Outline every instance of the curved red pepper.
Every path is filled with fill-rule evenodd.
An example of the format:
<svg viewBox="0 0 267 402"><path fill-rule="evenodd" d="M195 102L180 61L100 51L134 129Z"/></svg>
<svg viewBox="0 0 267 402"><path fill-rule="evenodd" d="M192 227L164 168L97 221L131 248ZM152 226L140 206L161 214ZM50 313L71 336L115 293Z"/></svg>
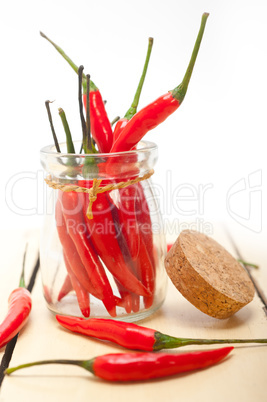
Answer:
<svg viewBox="0 0 267 402"><path fill-rule="evenodd" d="M126 240L132 259L135 260L137 259L139 253L140 243L139 229L138 224L136 219L135 202L136 195L137 191L137 188L134 184L123 189L119 190L118 213L119 219L121 224L122 232Z"/></svg>
<svg viewBox="0 0 267 402"><path fill-rule="evenodd" d="M141 183L137 184L136 208L136 217L139 227L140 238L142 237L149 255L151 263L155 271L154 250L154 245L152 225L149 206L146 198L144 189Z"/></svg>
<svg viewBox="0 0 267 402"><path fill-rule="evenodd" d="M2 323L0 325L0 349L4 346L23 328L27 321L31 310L32 305L32 301L30 292L26 288L20 287L12 291L9 297L8 302L8 312Z"/></svg>
<svg viewBox="0 0 267 402"><path fill-rule="evenodd" d="M115 277L114 280L115 282L121 297L122 302L122 306L128 314L131 313L132 309L132 299L131 292L130 292L123 286L121 284Z"/></svg>
<svg viewBox="0 0 267 402"><path fill-rule="evenodd" d="M137 268L138 276L146 288L150 290L151 294L152 295L144 297L144 305L146 309L152 306L154 300L155 284L155 270L145 243L143 236L140 236L140 248L139 257L137 261Z"/></svg>
<svg viewBox="0 0 267 402"><path fill-rule="evenodd" d="M177 348L192 345L234 344L255 343L262 344L267 343L267 339L208 339L180 338L167 335L155 330L132 323L102 319L91 319L87 320L70 316L61 316L57 315L56 318L59 323L65 328L71 331L92 337L113 342L128 349L133 349L145 351L156 351L166 349Z"/></svg>
<svg viewBox="0 0 267 402"><path fill-rule="evenodd" d="M96 90L90 90L90 120L92 135L98 147L100 153L109 153L112 146L113 138L112 128L108 118L104 103L103 102L102 97L98 89ZM85 110L86 108L86 94L84 94L83 99Z"/></svg>
<svg viewBox="0 0 267 402"><path fill-rule="evenodd" d="M233 347L226 347L213 350L203 351L197 351L179 354L159 353L135 353L113 354L109 354L97 357L91 362L89 370L96 376L109 381L140 381L163 377L204 368L213 365L217 363L227 356L233 349Z"/></svg>
<svg viewBox="0 0 267 402"><path fill-rule="evenodd" d="M140 326L133 323L126 323L121 321L113 320L92 318L88 320L69 316L64 316L56 315L56 318L59 324L70 331L99 339L110 341L126 348L136 350L153 351L153 347L155 343L155 330Z"/></svg>
<svg viewBox="0 0 267 402"><path fill-rule="evenodd" d="M59 301L64 298L67 294L73 290L73 287L71 281L70 276L67 274L60 290L58 294L57 300Z"/></svg>
<svg viewBox="0 0 267 402"><path fill-rule="evenodd" d="M116 124L113 134L113 144L116 141L119 136L121 132L128 123L129 121L129 119L125 118L121 118Z"/></svg>
<svg viewBox="0 0 267 402"><path fill-rule="evenodd" d="M81 311L84 317L89 317L90 315L90 298L89 294L77 279L72 270L66 257L64 252L64 259L66 268L71 281L72 286L76 294L78 303Z"/></svg>
<svg viewBox="0 0 267 402"><path fill-rule="evenodd" d="M148 131L156 127L160 124L171 114L180 106L179 102L173 97L171 92L169 92L160 97L155 101L145 107L135 114L121 132L117 139L113 144L111 148L110 152L117 152L128 151L132 149L143 137Z"/></svg>
<svg viewBox="0 0 267 402"><path fill-rule="evenodd" d="M83 368L96 376L109 381L141 381L169 376L181 373L205 368L213 365L217 363L227 356L233 349L233 347L226 347L217 349L204 351L196 351L178 354L162 353L126 353L108 354L96 357L90 360L63 360L56 359L39 361L25 364L15 367L7 369L4 373L9 374L15 371L27 367L48 364L61 364L74 365Z"/></svg>

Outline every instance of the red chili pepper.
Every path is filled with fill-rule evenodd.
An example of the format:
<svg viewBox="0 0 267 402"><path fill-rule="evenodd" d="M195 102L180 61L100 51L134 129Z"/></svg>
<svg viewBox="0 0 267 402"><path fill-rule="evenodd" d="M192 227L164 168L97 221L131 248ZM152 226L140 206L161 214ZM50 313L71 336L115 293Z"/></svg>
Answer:
<svg viewBox="0 0 267 402"><path fill-rule="evenodd" d="M20 286L12 291L8 299L8 311L6 316L3 321L0 325L0 348L6 345L14 336L18 334L21 329L23 328L27 321L31 310L32 305L32 301L30 292L25 288L24 277L24 265L20 282Z"/></svg>
<svg viewBox="0 0 267 402"><path fill-rule="evenodd" d="M137 264L137 268L138 276L143 284L151 293L151 295L144 297L144 305L146 309L152 306L154 300L155 284L155 270L145 243L143 236L141 234L140 239L140 249L138 259L136 262Z"/></svg>
<svg viewBox="0 0 267 402"><path fill-rule="evenodd" d="M62 300L67 294L73 290L73 287L71 281L70 276L67 274L60 290L57 299L58 301Z"/></svg>
<svg viewBox="0 0 267 402"><path fill-rule="evenodd" d="M164 349L178 348L183 346L194 345L228 344L235 343L267 343L267 339L204 339L182 338L173 337L162 333L158 331L132 323L105 319L93 319L86 320L79 318L68 316L64 316L56 315L57 321L65 328L71 331L92 337L113 342L119 345L129 349L147 351L156 351Z"/></svg>
<svg viewBox="0 0 267 402"><path fill-rule="evenodd" d="M72 270L65 254L66 253L63 253L65 265L69 276L71 281L72 286L76 294L78 303L80 308L80 310L84 317L89 317L90 315L90 298L89 294L86 290L80 283L72 271Z"/></svg>
<svg viewBox="0 0 267 402"><path fill-rule="evenodd" d="M127 125L129 121L130 120L125 117L123 117L117 122L115 128L114 127L113 138L113 143L115 142L126 125Z"/></svg>
<svg viewBox="0 0 267 402"><path fill-rule="evenodd" d="M170 250L173 244L167 244L167 252Z"/></svg>
<svg viewBox="0 0 267 402"><path fill-rule="evenodd" d="M137 353L111 354L95 357L84 366L96 376L109 381L140 381L164 377L204 368L216 364L228 355L234 348L232 347L226 347L213 350L203 351L197 351L179 354L159 353Z"/></svg>
<svg viewBox="0 0 267 402"><path fill-rule="evenodd" d="M104 319L96 319L92 318L87 320L69 316L64 316L56 315L56 318L60 325L73 332L100 339L110 341L126 348L135 350L154 351L153 347L155 343L155 339L154 335L156 331L151 329L147 328L131 323L125 323L121 321Z"/></svg>
<svg viewBox="0 0 267 402"><path fill-rule="evenodd" d="M48 304L52 303L51 289L46 285L43 286L43 291L44 297L46 301Z"/></svg>
<svg viewBox="0 0 267 402"><path fill-rule="evenodd" d="M96 86L92 80L90 80L90 113L91 127L92 135L98 146L100 152L106 153L110 151L112 145L113 137L112 130L99 89ZM48 40L62 56L68 63L78 75L78 68L75 64L58 45L57 45L44 34L40 32L41 36ZM86 109L86 88L87 84L85 75L83 75L84 104Z"/></svg>
<svg viewBox="0 0 267 402"><path fill-rule="evenodd" d="M99 90L98 89L94 90L90 89L90 119L92 135L98 147L99 153L108 153L112 147L113 137L112 128L109 120L107 114L103 100ZM86 108L87 101L86 100L86 91L83 96L84 107Z"/></svg>
<svg viewBox="0 0 267 402"><path fill-rule="evenodd" d="M128 314L131 313L132 309L132 294L123 286L121 284L115 277L114 280L115 282L121 297L122 302L122 306Z"/></svg>
<svg viewBox="0 0 267 402"><path fill-rule="evenodd" d="M145 243L151 262L155 270L154 247L152 224L149 207L143 187L141 183L137 183L137 194L135 202L136 202L136 217L139 227L139 231L140 235Z"/></svg>
<svg viewBox="0 0 267 402"><path fill-rule="evenodd" d="M4 374L10 374L16 370L37 365L52 364L62 364L75 365L85 369L98 377L108 381L142 381L151 379L164 377L205 368L214 365L226 357L233 349L233 347L226 347L217 349L204 351L196 351L178 354L162 353L126 353L108 354L96 357L90 360L49 360L30 363L7 369Z"/></svg>
<svg viewBox="0 0 267 402"><path fill-rule="evenodd" d="M103 266L99 259L91 242L89 237L90 237L84 218L83 211L83 202L84 198L83 194L75 192L59 192L59 199L62 204L62 208L67 230L75 245L80 258L86 270L94 289L96 289L99 297L103 302L110 315L116 316L116 305L111 287Z"/></svg>
<svg viewBox="0 0 267 402"><path fill-rule="evenodd" d="M161 123L181 105L173 96L171 92L170 92L160 97L155 101L139 111L132 118L125 127L115 142L114 142L110 151L111 153L116 152L128 151L132 149L143 137L146 133L156 127Z"/></svg>
<svg viewBox="0 0 267 402"><path fill-rule="evenodd" d="M138 256L140 247L140 240L139 229L138 224L136 218L135 204L135 200L137 192L137 188L134 184L123 189L119 190L118 213L123 235L125 237L132 259L132 260L136 260Z"/></svg>
<svg viewBox="0 0 267 402"><path fill-rule="evenodd" d="M122 131L118 138L113 144L110 152L130 151L143 137L148 131L153 129L161 123L177 109L181 104L186 94L188 86L199 49L203 35L208 14L204 13L202 17L201 25L191 58L185 75L181 84L173 90L162 96L135 114Z"/></svg>

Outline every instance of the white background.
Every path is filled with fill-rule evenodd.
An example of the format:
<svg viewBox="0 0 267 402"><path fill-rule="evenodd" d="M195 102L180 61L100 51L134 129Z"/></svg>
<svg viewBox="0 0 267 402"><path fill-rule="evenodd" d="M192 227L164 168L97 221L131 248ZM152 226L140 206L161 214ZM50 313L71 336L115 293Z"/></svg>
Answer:
<svg viewBox="0 0 267 402"><path fill-rule="evenodd" d="M226 0L222 1L194 0L138 0L130 2L119 0L77 1L50 1L10 1L1 3L0 14L1 62L0 66L1 110L0 128L1 132L1 227L5 229L37 227L42 223L43 175L39 160L39 149L53 142L44 103L47 99L56 100L51 107L58 136L63 141L64 135L57 112L58 106L65 109L74 138L81 138L77 99L77 77L51 45L38 34L40 30L60 45L78 65L83 64L107 101L107 111L111 120L118 115L123 116L130 105L142 70L149 35L155 40L147 76L140 101L141 108L180 83L185 72L199 27L202 13L210 13L200 51L186 97L180 109L159 127L147 134L146 139L155 141L159 148L159 158L153 180L157 187L164 220L179 222L190 219L200 231L205 223L220 220L240 225L246 230L260 233L264 225L266 209L266 161L267 57L267 3L263 0Z"/></svg>

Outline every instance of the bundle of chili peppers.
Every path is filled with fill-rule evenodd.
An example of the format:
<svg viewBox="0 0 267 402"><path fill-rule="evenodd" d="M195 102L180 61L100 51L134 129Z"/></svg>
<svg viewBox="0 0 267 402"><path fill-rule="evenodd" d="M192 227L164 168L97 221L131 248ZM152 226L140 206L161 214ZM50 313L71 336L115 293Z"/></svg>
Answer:
<svg viewBox="0 0 267 402"><path fill-rule="evenodd" d="M156 262L154 257L152 224L148 206L143 187L139 182L123 189L119 189L119 206L115 204L109 192L99 194L92 208L93 219L89 219L86 213L89 201L87 194L71 191L59 191L56 207L56 221L59 239L62 245L66 271L66 278L58 295L58 301L62 300L71 290L75 291L81 312L84 317L90 317L90 299L91 295L102 301L110 316L115 317L117 307L123 307L127 313L138 312L142 305L146 309L153 305L156 279ZM83 136L82 148L86 156L84 160L83 173L84 180L78 180L77 185L84 188L92 188L92 180L86 180L88 169L96 169L101 171L101 166L92 166L93 162L88 154L97 153L115 153L133 150L148 131L159 125L179 107L185 97L203 35L208 14L204 13L190 61L184 77L180 85L168 92L137 112L137 108L148 65L153 42L150 37L144 68L132 105L123 118L118 120L114 130L108 118L100 91L88 75L84 74L82 65L78 68L63 50L42 33L40 34L48 40L65 59L78 75L79 81L79 106ZM73 154L75 150L65 113L61 108L59 112L65 130L68 153ZM103 226L111 224L115 229L115 234L99 233L95 228L98 224ZM48 100L46 104L57 151L61 151L55 134ZM108 278L111 273L118 290L118 295L114 294ZM111 162L109 169L112 177L114 166ZM108 177L101 185L109 183ZM85 108L85 118L82 112ZM147 231L142 231L145 225Z"/></svg>
<svg viewBox="0 0 267 402"><path fill-rule="evenodd" d="M190 345L233 344L241 344L250 343L267 344L267 339L206 339L180 338L167 335L153 329L126 322L108 319L87 319L75 317L57 315L57 320L63 327L73 332L105 341L110 341L123 347L129 349L138 350L143 352L107 354L88 360L71 360L57 359L37 361L20 365L6 370L5 373L10 374L20 369L37 365L52 364L65 364L78 366L105 380L125 382L126 381L140 381L169 376L181 373L204 368L216 364L224 358L234 349L232 346L211 350L187 352L182 354L157 352L163 349L177 348Z"/></svg>

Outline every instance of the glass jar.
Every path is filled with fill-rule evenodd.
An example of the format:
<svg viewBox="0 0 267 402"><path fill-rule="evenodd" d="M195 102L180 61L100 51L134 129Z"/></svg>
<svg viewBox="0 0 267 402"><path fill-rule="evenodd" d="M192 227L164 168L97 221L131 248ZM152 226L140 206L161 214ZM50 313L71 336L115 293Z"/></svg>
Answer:
<svg viewBox="0 0 267 402"><path fill-rule="evenodd" d="M145 318L157 310L163 303L166 293L167 277L164 266L164 260L166 253L166 245L161 215L153 191L151 179L146 177L150 175L157 160L157 147L154 143L142 141L134 151L109 154L67 154L65 143L60 145L61 153L57 153L54 146L47 146L41 150L41 162L46 172L46 214L42 231L40 252L43 292L48 307L53 313L83 317L97 317L118 319L130 322ZM98 191L109 184L108 191L92 194L93 183L99 186ZM80 143L75 142L75 149L80 150ZM130 186L128 180L134 180Z"/></svg>

